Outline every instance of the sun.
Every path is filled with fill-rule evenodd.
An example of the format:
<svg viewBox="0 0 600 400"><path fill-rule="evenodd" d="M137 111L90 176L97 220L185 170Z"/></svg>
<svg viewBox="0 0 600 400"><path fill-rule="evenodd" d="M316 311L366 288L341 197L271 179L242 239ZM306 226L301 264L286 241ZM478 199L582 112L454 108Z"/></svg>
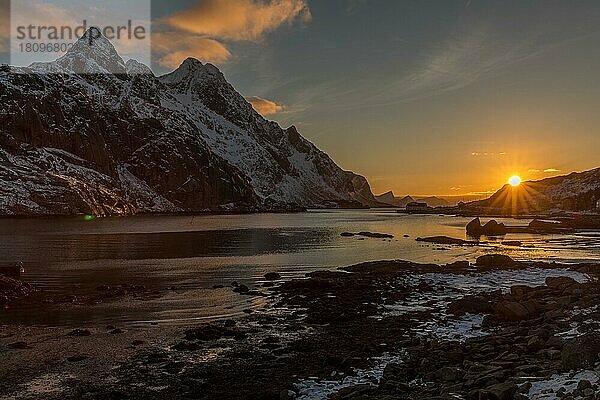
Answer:
<svg viewBox="0 0 600 400"><path fill-rule="evenodd" d="M522 181L521 177L520 177L516 175L509 178L508 182L511 186L515 187L520 185Z"/></svg>

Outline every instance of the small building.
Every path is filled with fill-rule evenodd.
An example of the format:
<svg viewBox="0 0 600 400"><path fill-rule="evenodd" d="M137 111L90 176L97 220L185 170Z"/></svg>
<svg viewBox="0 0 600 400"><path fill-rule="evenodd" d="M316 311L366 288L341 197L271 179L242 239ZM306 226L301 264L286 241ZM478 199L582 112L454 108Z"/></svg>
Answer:
<svg viewBox="0 0 600 400"><path fill-rule="evenodd" d="M430 210L427 203L417 202L411 202L406 205L406 211L411 212L422 212Z"/></svg>

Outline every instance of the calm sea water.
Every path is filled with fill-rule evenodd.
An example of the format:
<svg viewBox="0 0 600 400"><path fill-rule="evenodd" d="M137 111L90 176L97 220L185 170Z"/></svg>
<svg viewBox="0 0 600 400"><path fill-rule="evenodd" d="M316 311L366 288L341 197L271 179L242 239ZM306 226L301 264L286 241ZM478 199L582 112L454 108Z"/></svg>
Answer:
<svg viewBox="0 0 600 400"><path fill-rule="evenodd" d="M465 226L471 219L447 216L423 216L399 214L391 210L346 210L342 211L313 211L295 214L269 214L214 216L149 216L87 220L80 218L0 219L0 263L7 265L22 261L26 268L24 279L45 290L64 294L92 292L100 285L136 284L160 290L175 286L179 288L153 300L126 300L89 307L49 307L44 310L10 309L0 313L0 323L21 323L45 325L97 324L114 323L139 324L154 322L171 324L236 315L246 308L259 307L265 300L233 294L229 288L211 289L215 285L229 285L233 280L250 285L260 283L265 272L276 271L288 279L317 269L332 268L373 260L401 259L419 262L446 263L458 260L473 260L479 255L494 252L504 253L518 259L560 260L565 261L600 260L600 234L593 232L570 236L558 235L509 235L502 240L521 240L527 247L514 248L502 245L500 239L482 238L488 244L472 247L428 245L414 241L418 237L441 235L465 238ZM368 231L394 234L391 240L339 236L344 231ZM507 220L510 225L526 225L529 220Z"/></svg>

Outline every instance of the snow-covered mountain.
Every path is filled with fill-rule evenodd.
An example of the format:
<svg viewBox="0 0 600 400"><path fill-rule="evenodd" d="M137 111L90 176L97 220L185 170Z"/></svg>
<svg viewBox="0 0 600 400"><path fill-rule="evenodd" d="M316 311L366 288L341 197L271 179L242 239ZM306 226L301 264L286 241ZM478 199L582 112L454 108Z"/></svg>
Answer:
<svg viewBox="0 0 600 400"><path fill-rule="evenodd" d="M317 207L376 204L375 199L365 178L339 168L332 159L299 134L295 126L283 130L277 123L264 119L230 84L216 67L190 58L169 75L155 77L148 67L130 59L125 63L108 40L101 36L89 46L88 37L83 37L65 55L54 62L33 64L28 68L0 66L0 215L19 215L93 213L99 215L128 214L142 212L166 212L216 210L256 210L290 206Z"/></svg>
<svg viewBox="0 0 600 400"><path fill-rule="evenodd" d="M553 177L537 181L524 182L516 188L506 185L488 199L467 204L468 208L482 209L489 213L498 213L531 212L557 210L574 211L596 210L600 194L600 167L589 171L572 173L568 175Z"/></svg>

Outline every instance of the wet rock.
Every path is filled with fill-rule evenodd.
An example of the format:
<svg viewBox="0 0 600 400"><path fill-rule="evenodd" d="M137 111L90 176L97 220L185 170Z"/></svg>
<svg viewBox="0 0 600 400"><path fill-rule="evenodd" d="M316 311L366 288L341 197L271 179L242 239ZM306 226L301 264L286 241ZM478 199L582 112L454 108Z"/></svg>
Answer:
<svg viewBox="0 0 600 400"><path fill-rule="evenodd" d="M570 277L566 277L562 276L563 277L550 277L546 278L545 282L548 287L553 290L563 291L567 289L572 286L578 285L578 282L574 279Z"/></svg>
<svg viewBox="0 0 600 400"><path fill-rule="evenodd" d="M466 296L463 298L455 300L450 303L448 307L448 313L459 316L467 313L476 314L484 314L491 313L494 309L489 299L483 296L474 295L470 296Z"/></svg>
<svg viewBox="0 0 600 400"><path fill-rule="evenodd" d="M444 269L448 270L459 271L464 271L470 268L470 263L467 261L457 261L452 263L444 265Z"/></svg>
<svg viewBox="0 0 600 400"><path fill-rule="evenodd" d="M523 297L532 289L528 286L524 285L515 285L511 287L511 295L518 298Z"/></svg>
<svg viewBox="0 0 600 400"><path fill-rule="evenodd" d="M436 236L432 237L424 237L426 238L418 237L415 241L422 242L447 245L462 245L466 243L465 240L454 238L453 238L446 236Z"/></svg>
<svg viewBox="0 0 600 400"><path fill-rule="evenodd" d="M545 341L541 338L537 336L532 336L527 343L527 348L530 352L534 353L537 352L545 347Z"/></svg>
<svg viewBox="0 0 600 400"><path fill-rule="evenodd" d="M355 236L355 234L350 232L342 232L340 235L340 236L345 237L351 237Z"/></svg>
<svg viewBox="0 0 600 400"><path fill-rule="evenodd" d="M207 325L192 329L186 331L184 338L189 341L206 341L215 340L223 338L231 338L239 340L245 338L247 334L237 328L229 326L210 325Z"/></svg>
<svg viewBox="0 0 600 400"><path fill-rule="evenodd" d="M476 259L476 266L481 269L509 268L515 268L521 265L508 256L499 254L493 254L481 256Z"/></svg>
<svg viewBox="0 0 600 400"><path fill-rule="evenodd" d="M581 391L583 391L587 389L591 389L592 387L592 383L588 380L583 379L578 382L577 389Z"/></svg>
<svg viewBox="0 0 600 400"><path fill-rule="evenodd" d="M20 342L15 342L8 345L9 348L14 349L28 349L32 347L27 343L23 341L18 341Z"/></svg>
<svg viewBox="0 0 600 400"><path fill-rule="evenodd" d="M464 375L464 371L462 369L455 367L444 367L437 371L436 375L444 382L455 382L461 380Z"/></svg>
<svg viewBox="0 0 600 400"><path fill-rule="evenodd" d="M566 340L562 350L562 366L563 370L576 370L588 368L594 365L598 360L598 355L600 352L600 333L593 332L579 337Z"/></svg>
<svg viewBox="0 0 600 400"><path fill-rule="evenodd" d="M482 226L479 218L476 218L466 225L467 236L477 237L485 235L486 236L501 236L506 235L507 229L505 225L494 220L491 220Z"/></svg>
<svg viewBox="0 0 600 400"><path fill-rule="evenodd" d="M249 287L243 284L242 284L233 289L234 292L242 294L246 294L250 292L250 291Z"/></svg>
<svg viewBox="0 0 600 400"><path fill-rule="evenodd" d="M477 237L482 235L481 230L482 232L482 227L480 219L478 217L473 220L467 224L466 229L467 234L468 236Z"/></svg>
<svg viewBox="0 0 600 400"><path fill-rule="evenodd" d="M279 273L275 272L269 272L264 275L265 280L272 281L281 279L281 275Z"/></svg>
<svg viewBox="0 0 600 400"><path fill-rule="evenodd" d="M535 315L536 311L531 302L523 303L512 301L503 301L494 306L495 311L498 316L502 319L508 321L519 321L529 319Z"/></svg>
<svg viewBox="0 0 600 400"><path fill-rule="evenodd" d="M201 348L199 344L198 343L186 341L187 342L180 342L173 346L173 350L174 349L178 351L196 351L200 349Z"/></svg>
<svg viewBox="0 0 600 400"><path fill-rule="evenodd" d="M224 288L224 285L218 284L217 285L213 285L212 288L215 289L220 289Z"/></svg>
<svg viewBox="0 0 600 400"><path fill-rule="evenodd" d="M490 236L501 236L506 235L507 231L506 226L502 223L498 223L494 220L491 220L482 227L482 231L483 235Z"/></svg>
<svg viewBox="0 0 600 400"><path fill-rule="evenodd" d="M78 328L76 329L75 329L68 334L69 336L82 337L91 336L92 332L88 329L82 328Z"/></svg>
<svg viewBox="0 0 600 400"><path fill-rule="evenodd" d="M80 362L85 360L89 358L88 356L84 355L75 355L67 357L67 361L73 363Z"/></svg>
<svg viewBox="0 0 600 400"><path fill-rule="evenodd" d="M511 382L506 382L491 386L483 390L479 391L479 400L512 400L517 392L518 388L517 385Z"/></svg>

